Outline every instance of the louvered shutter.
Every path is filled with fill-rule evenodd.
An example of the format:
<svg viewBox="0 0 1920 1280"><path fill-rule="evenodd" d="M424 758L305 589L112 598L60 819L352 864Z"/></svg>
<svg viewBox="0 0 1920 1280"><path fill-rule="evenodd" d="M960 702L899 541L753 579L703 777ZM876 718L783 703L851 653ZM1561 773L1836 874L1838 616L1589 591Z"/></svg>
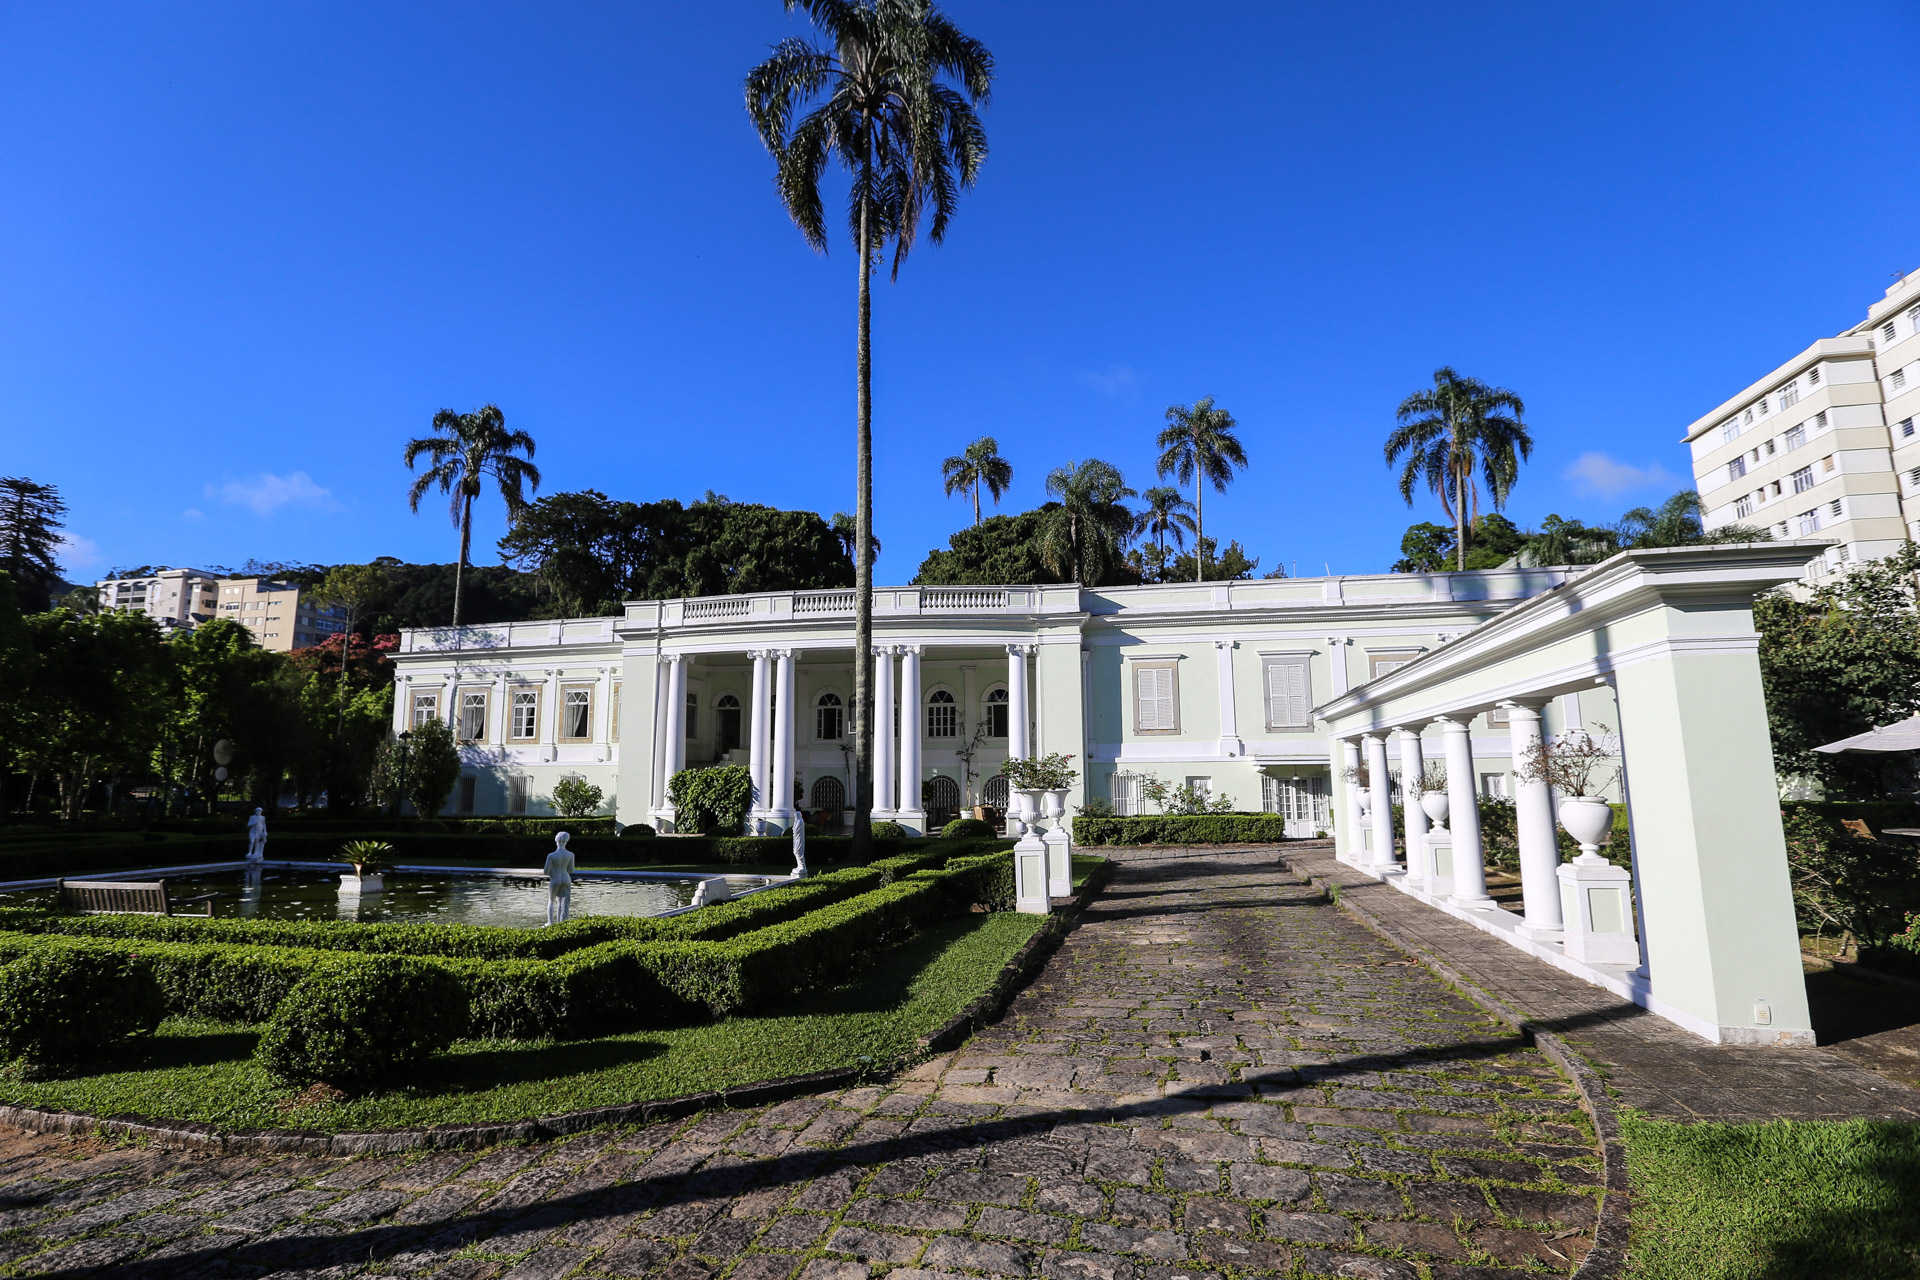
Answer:
<svg viewBox="0 0 1920 1280"><path fill-rule="evenodd" d="M1173 684L1174 673L1172 667L1139 667L1136 672L1137 706L1137 725L1140 732L1170 731L1176 729Z"/></svg>
<svg viewBox="0 0 1920 1280"><path fill-rule="evenodd" d="M1306 664L1299 662L1272 662L1267 666L1267 723L1270 728L1304 727L1308 720L1308 693Z"/></svg>

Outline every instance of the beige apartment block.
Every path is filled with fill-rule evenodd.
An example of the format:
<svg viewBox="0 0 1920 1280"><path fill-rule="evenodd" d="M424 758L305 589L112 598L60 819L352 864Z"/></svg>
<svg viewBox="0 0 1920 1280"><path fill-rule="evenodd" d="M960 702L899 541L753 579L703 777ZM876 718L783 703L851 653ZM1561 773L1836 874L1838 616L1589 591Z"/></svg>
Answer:
<svg viewBox="0 0 1920 1280"><path fill-rule="evenodd" d="M159 622L163 629L194 628L215 616L219 581L209 573L176 567L147 576L100 580L96 584L102 609L106 611L143 613Z"/></svg>
<svg viewBox="0 0 1920 1280"><path fill-rule="evenodd" d="M1898 281L1860 324L1838 336L1821 339L1691 424L1685 435L1708 530L1738 523L1767 529L1775 539L1832 538L1837 544L1808 567L1807 580L1816 580L1852 563L1888 554L1913 537L1920 526L1920 437L1914 433L1920 404L1920 342L1910 341L1920 320L1920 271Z"/></svg>
<svg viewBox="0 0 1920 1280"><path fill-rule="evenodd" d="M344 629L344 615L335 607L316 604L311 589L303 589L297 584L265 578L223 579L218 582L218 616L233 619L245 625L262 648L283 651L309 647Z"/></svg>

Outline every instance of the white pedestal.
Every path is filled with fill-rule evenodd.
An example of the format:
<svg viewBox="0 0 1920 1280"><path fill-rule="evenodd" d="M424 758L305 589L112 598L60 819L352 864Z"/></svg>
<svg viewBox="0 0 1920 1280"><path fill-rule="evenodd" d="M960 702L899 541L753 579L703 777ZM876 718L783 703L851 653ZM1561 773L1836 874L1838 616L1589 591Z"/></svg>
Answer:
<svg viewBox="0 0 1920 1280"><path fill-rule="evenodd" d="M1049 914L1051 907L1049 899L1047 877L1047 846L1037 833L1030 831L1020 839L1014 850L1016 905L1017 911L1030 914Z"/></svg>
<svg viewBox="0 0 1920 1280"><path fill-rule="evenodd" d="M1583 852L1582 859L1592 856L1592 862L1578 860L1557 867L1563 912L1565 955L1587 963L1607 965L1636 965L1639 959L1629 872Z"/></svg>
<svg viewBox="0 0 1920 1280"><path fill-rule="evenodd" d="M1452 896L1454 885L1452 840L1450 831L1442 829L1428 832L1425 841L1426 880L1420 887L1435 898L1446 899Z"/></svg>
<svg viewBox="0 0 1920 1280"><path fill-rule="evenodd" d="M1047 849L1047 864L1048 894L1053 897L1067 897L1072 895L1071 868L1071 840L1063 824L1056 824L1042 833L1041 838Z"/></svg>
<svg viewBox="0 0 1920 1280"><path fill-rule="evenodd" d="M362 876L349 873L341 876L339 889L343 895L353 895L382 892L384 887L381 875L377 874Z"/></svg>

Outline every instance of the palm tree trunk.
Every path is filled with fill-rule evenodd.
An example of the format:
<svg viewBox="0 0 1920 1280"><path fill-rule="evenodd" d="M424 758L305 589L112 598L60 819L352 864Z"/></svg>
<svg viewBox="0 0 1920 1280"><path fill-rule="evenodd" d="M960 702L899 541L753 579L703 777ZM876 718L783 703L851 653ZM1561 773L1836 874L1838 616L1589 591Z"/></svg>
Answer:
<svg viewBox="0 0 1920 1280"><path fill-rule="evenodd" d="M471 495L463 495L460 550L456 568L456 577L452 624L456 629L460 623L464 571L470 553Z"/></svg>
<svg viewBox="0 0 1920 1280"><path fill-rule="evenodd" d="M981 522L980 481L976 478L973 488L973 502L975 517L975 529L979 527Z"/></svg>
<svg viewBox="0 0 1920 1280"><path fill-rule="evenodd" d="M869 206L863 197L860 209L858 256L856 535L856 606L853 673L854 755L855 789L851 857L856 864L867 861L871 849L872 757L875 728L872 683L871 412L870 285L871 232Z"/></svg>
<svg viewBox="0 0 1920 1280"><path fill-rule="evenodd" d="M1196 475L1196 583L1204 582L1204 551L1203 494L1202 476Z"/></svg>
<svg viewBox="0 0 1920 1280"><path fill-rule="evenodd" d="M1456 541L1456 567L1458 571L1464 571L1464 564L1466 533L1466 507L1463 483L1462 469L1456 461L1455 468L1455 505Z"/></svg>

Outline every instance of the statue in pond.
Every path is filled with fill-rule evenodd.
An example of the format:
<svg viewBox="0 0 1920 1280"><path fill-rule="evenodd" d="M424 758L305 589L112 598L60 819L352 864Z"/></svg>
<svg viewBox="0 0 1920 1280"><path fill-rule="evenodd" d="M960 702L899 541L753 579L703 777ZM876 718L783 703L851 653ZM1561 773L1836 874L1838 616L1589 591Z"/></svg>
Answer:
<svg viewBox="0 0 1920 1280"><path fill-rule="evenodd" d="M569 832L556 833L554 850L546 857L545 872L549 880L549 897L547 911L547 925L565 922L569 918L572 877L575 867L574 855L568 850Z"/></svg>
<svg viewBox="0 0 1920 1280"><path fill-rule="evenodd" d="M264 860L264 851L268 833L263 809L257 807L247 823L248 841L247 860L257 862Z"/></svg>
<svg viewBox="0 0 1920 1280"><path fill-rule="evenodd" d="M793 875L794 879L805 879L808 873L806 858L806 833L804 820L795 820L792 829L792 849L795 865Z"/></svg>

